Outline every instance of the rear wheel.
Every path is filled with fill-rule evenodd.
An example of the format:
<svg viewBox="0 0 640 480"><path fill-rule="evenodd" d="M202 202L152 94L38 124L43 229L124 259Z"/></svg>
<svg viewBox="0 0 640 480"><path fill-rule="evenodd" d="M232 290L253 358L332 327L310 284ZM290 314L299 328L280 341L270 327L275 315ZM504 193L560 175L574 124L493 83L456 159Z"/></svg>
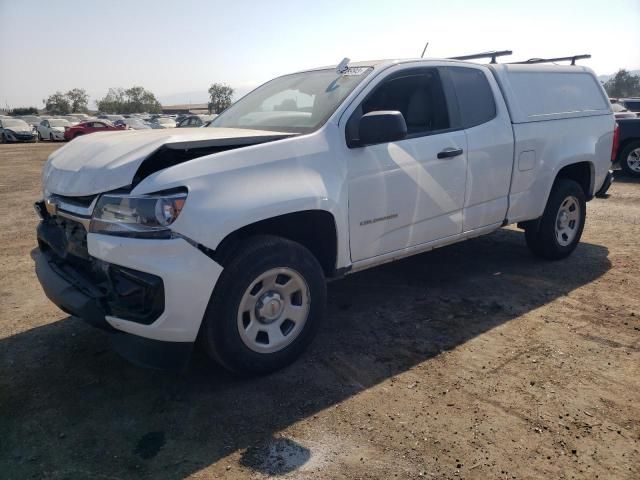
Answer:
<svg viewBox="0 0 640 480"><path fill-rule="evenodd" d="M298 357L312 340L323 315L326 296L326 284L321 266L309 250L296 242L273 236L256 236L244 242L227 264L217 284L204 317L200 339L209 355L226 368L234 372L247 375L268 373L286 366Z"/></svg>
<svg viewBox="0 0 640 480"><path fill-rule="evenodd" d="M620 153L620 165L623 171L628 175L635 177L640 177L640 141L634 141L627 145Z"/></svg>
<svg viewBox="0 0 640 480"><path fill-rule="evenodd" d="M77 132L73 137L73 139L74 139L80 136L85 135L81 132Z"/></svg>
<svg viewBox="0 0 640 480"><path fill-rule="evenodd" d="M573 180L560 178L556 181L549 197L543 216L536 222L530 222L525 229L525 236L528 247L536 255L548 259L554 260L564 258L573 252L580 240L586 219L586 203L585 194L580 185Z"/></svg>

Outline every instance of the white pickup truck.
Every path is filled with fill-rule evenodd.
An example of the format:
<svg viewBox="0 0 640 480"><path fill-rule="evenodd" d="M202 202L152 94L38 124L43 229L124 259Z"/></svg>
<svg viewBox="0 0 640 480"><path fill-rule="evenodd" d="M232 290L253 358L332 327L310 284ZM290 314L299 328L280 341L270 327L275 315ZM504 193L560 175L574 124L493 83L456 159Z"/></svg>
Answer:
<svg viewBox="0 0 640 480"><path fill-rule="evenodd" d="M281 76L255 89L215 119L209 128L106 132L78 138L52 154L43 169L43 199L35 204L40 214L36 271L46 295L64 311L112 332L116 350L138 364L165 368L185 366L197 339L212 358L230 370L247 375L271 372L293 361L310 342L323 318L327 280L487 233L514 222L524 229L526 242L536 256L557 260L570 254L579 242L585 221L586 204L607 181L614 138L614 118L607 96L591 70L580 66L481 64L451 60L418 59L353 63Z"/></svg>

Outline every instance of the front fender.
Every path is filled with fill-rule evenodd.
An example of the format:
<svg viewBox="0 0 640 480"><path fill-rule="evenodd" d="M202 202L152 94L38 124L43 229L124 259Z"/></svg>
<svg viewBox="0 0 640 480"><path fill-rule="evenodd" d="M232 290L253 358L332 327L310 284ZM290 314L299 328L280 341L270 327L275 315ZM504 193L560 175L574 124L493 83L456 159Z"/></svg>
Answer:
<svg viewBox="0 0 640 480"><path fill-rule="evenodd" d="M245 226L274 217L307 210L321 210L332 214L336 223L338 250L337 267L349 264L346 170L329 147L334 144L325 137L335 133L327 132L328 127L312 134L238 149L197 158L153 174L142 181L132 193L148 193L179 186L187 188L189 192L183 211L172 226L173 230L213 250L217 249L221 241L230 234Z"/></svg>

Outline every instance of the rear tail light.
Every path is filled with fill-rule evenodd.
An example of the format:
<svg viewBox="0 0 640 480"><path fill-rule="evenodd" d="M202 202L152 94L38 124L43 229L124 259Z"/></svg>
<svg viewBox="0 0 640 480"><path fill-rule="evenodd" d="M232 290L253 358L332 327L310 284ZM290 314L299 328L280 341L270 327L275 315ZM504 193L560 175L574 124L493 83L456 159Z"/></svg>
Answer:
<svg viewBox="0 0 640 480"><path fill-rule="evenodd" d="M614 162L617 158L617 156L619 148L619 136L620 136L618 123L616 121L614 129L613 142L611 154L611 161Z"/></svg>

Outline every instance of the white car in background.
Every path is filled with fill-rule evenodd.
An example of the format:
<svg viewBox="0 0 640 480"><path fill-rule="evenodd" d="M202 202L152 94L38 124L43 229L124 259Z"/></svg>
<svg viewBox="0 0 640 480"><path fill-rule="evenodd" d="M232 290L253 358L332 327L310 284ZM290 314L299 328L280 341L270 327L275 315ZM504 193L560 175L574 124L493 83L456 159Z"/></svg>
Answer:
<svg viewBox="0 0 640 480"><path fill-rule="evenodd" d="M624 118L638 118L635 112L630 111L622 105L618 103L611 103L611 107L614 113L616 120Z"/></svg>
<svg viewBox="0 0 640 480"><path fill-rule="evenodd" d="M176 124L175 119L166 117L158 117L151 120L148 124L154 129L158 129L175 128Z"/></svg>
<svg viewBox="0 0 640 480"><path fill-rule="evenodd" d="M61 118L54 118L52 119L46 119L41 121L37 128L38 140L60 141L65 141L64 134L66 129L73 125L68 120Z"/></svg>

